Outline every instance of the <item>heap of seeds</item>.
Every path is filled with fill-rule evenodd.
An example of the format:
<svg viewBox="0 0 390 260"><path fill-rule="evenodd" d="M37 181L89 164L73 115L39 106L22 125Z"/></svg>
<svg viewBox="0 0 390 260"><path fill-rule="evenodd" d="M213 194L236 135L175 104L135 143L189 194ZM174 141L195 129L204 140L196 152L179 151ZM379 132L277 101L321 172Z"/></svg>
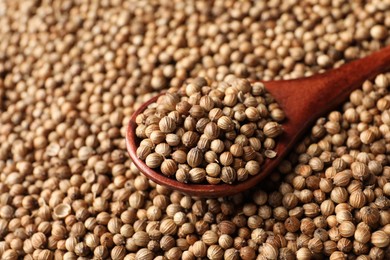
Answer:
<svg viewBox="0 0 390 260"><path fill-rule="evenodd" d="M179 182L190 183L202 183L217 184L221 182L231 184L245 180L250 176L258 174L266 157L273 158L277 155L273 150L275 146L275 138L283 132L280 123L285 117L284 113L265 89L263 83L256 83L252 85L246 80L228 76L226 80L213 84L208 83L205 78L197 78L177 91L172 88L136 118L136 136L142 139L136 155L151 168L158 168L164 176L176 178Z"/></svg>
<svg viewBox="0 0 390 260"><path fill-rule="evenodd" d="M390 44L390 8L387 1L307 0L270 1L196 0L125 1L119 0L82 1L58 0L0 1L0 260L95 259L213 259L390 259L389 238L390 231L389 200L390 193L389 144L389 73L380 75L353 93L341 109L319 119L311 133L299 143L277 170L257 188L235 196L215 199L200 199L186 196L153 183L143 176L127 156L125 142L126 128L132 113L143 103L169 86L179 88L188 79L200 76L222 82L229 73L252 81L303 77L343 64Z"/></svg>

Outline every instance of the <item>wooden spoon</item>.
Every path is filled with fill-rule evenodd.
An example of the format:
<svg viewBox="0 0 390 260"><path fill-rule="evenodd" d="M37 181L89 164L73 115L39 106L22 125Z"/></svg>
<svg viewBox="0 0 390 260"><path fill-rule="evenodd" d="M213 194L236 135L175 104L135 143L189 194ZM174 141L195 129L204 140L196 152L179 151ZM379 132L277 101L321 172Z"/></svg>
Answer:
<svg viewBox="0 0 390 260"><path fill-rule="evenodd" d="M378 74L390 69L390 45L381 50L361 59L354 61L335 69L306 78L280 81L272 81L264 82L266 88L272 95L280 105L286 114L286 119L282 124L284 132L276 142L276 147L277 157L273 159L266 159L261 171L258 175L249 177L246 181L241 182L230 185L226 184L208 185L210 184L187 184L179 182L174 179L168 178L152 169L136 156L136 150L140 141L135 134L136 123L135 118L146 109L148 105L156 101L158 97L155 97L145 103L133 114L128 126L126 138L127 149L132 160L142 173L147 177L157 183L193 196L204 197L216 197L232 195L249 189L257 184L268 175L272 173L285 156L315 121L315 120L329 112L346 101L352 91L360 87L365 80L371 79Z"/></svg>

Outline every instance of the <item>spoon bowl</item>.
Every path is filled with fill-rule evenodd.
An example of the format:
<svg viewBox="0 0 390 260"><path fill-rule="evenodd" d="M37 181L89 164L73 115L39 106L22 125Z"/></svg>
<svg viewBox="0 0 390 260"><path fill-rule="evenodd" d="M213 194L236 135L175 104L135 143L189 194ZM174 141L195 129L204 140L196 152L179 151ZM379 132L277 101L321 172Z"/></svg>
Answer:
<svg viewBox="0 0 390 260"><path fill-rule="evenodd" d="M261 168L261 172L255 176L251 176L245 181L232 184L219 184L215 185L207 184L186 184L165 176L157 171L148 167L144 162L137 157L136 152L138 146L141 140L135 134L135 130L137 126L135 119L141 113L162 94L151 99L142 105L138 110L134 112L129 122L126 137L127 150L133 162L146 177L159 184L192 196L203 197L221 197L231 195L245 191L253 187L267 176L273 173L276 168L283 159L309 127L314 123L316 119L324 115L345 102L352 91L360 87L365 80L371 79L378 74L390 69L390 45L364 58L360 59L324 73L305 78L299 79L263 82L268 92L274 97L276 101L285 112L286 119L282 124L284 132L276 141L276 146L274 150L278 155L272 159L267 158Z"/></svg>

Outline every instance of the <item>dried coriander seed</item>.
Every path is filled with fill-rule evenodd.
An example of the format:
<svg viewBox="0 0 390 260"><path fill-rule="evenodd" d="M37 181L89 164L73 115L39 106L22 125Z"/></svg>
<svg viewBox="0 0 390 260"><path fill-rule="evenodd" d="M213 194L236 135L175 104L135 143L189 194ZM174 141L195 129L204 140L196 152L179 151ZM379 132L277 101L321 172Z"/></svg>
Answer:
<svg viewBox="0 0 390 260"><path fill-rule="evenodd" d="M145 160L146 165L151 168L155 168L160 167L161 163L163 162L163 158L160 154L156 153L152 153L148 155Z"/></svg>
<svg viewBox="0 0 390 260"><path fill-rule="evenodd" d="M176 128L176 124L175 120L168 116L164 116L166 117L161 118L159 122L159 129L164 133L169 133L173 132Z"/></svg>
<svg viewBox="0 0 390 260"><path fill-rule="evenodd" d="M231 184L235 181L237 177L237 173L236 172L232 167L227 166L222 168L220 177L222 181L226 183Z"/></svg>
<svg viewBox="0 0 390 260"><path fill-rule="evenodd" d="M187 157L187 161L188 165L192 167L196 167L198 166L202 163L203 159L203 154L200 149L196 148L193 148L188 152Z"/></svg>
<svg viewBox="0 0 390 260"><path fill-rule="evenodd" d="M189 180L194 183L201 183L205 180L206 176L206 173L204 169L200 168L194 168L189 171Z"/></svg>
<svg viewBox="0 0 390 260"><path fill-rule="evenodd" d="M274 138L281 134L282 132L282 130L281 125L275 122L270 122L265 125L263 130L265 135L268 137L273 138Z"/></svg>
<svg viewBox="0 0 390 260"><path fill-rule="evenodd" d="M147 156L151 153L152 150L150 146L142 145L141 146L137 148L137 157L142 160L145 160Z"/></svg>
<svg viewBox="0 0 390 260"><path fill-rule="evenodd" d="M178 168L178 167L175 161L171 159L165 159L161 164L160 168L162 173L167 176L171 176L175 174Z"/></svg>

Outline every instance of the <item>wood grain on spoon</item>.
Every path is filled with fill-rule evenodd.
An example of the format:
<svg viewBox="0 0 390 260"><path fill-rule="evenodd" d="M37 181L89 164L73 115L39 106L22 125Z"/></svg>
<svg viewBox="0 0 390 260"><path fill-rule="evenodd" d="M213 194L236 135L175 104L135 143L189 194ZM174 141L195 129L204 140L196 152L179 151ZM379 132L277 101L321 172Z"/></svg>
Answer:
<svg viewBox="0 0 390 260"><path fill-rule="evenodd" d="M258 175L249 177L248 180L230 185L231 184L220 184L216 185L204 184L187 184L179 182L174 179L170 179L150 168L141 160L136 157L136 150L140 141L135 134L136 125L135 118L146 109L148 105L156 101L158 96L143 104L133 115L129 123L126 137L127 149L131 158L140 171L147 177L157 183L193 196L204 197L219 197L231 195L250 189L267 176L272 173L284 157L298 140L315 121L318 118L345 102L352 91L360 87L364 81L372 78L378 74L390 69L390 45L381 50L361 59L352 62L335 69L308 78L280 81L272 81L264 82L266 88L280 105L285 112L287 118L283 123L284 133L278 138L276 147L277 157L273 159L266 159L261 171Z"/></svg>

